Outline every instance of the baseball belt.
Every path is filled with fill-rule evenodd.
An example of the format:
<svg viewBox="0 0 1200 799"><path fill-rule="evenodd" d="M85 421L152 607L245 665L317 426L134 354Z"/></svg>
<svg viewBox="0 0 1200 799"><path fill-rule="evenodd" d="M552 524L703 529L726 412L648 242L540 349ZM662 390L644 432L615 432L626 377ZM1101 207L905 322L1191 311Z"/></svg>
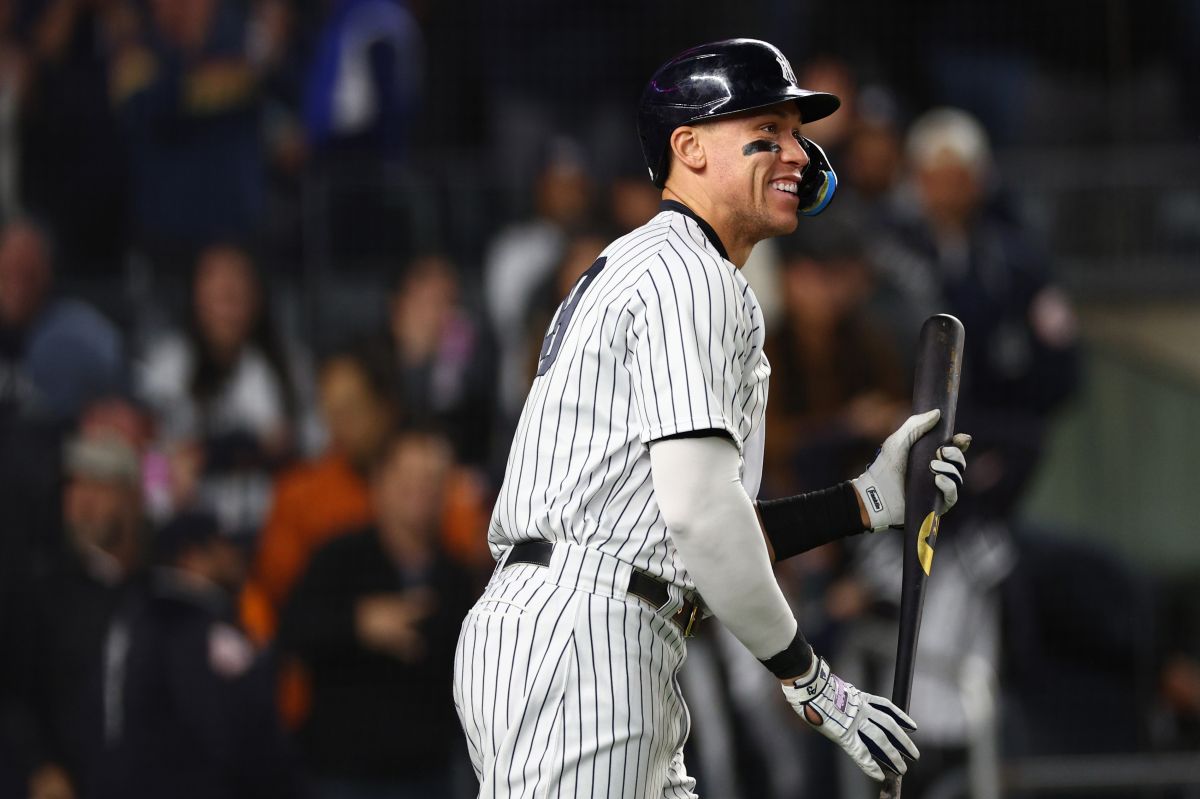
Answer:
<svg viewBox="0 0 1200 799"><path fill-rule="evenodd" d="M668 584L636 568L631 573L627 589L628 594L636 596L651 605L657 611L663 608L670 599ZM505 563L505 567L519 563L523 563L546 567L550 564L554 546L550 541L526 541L515 544L512 548ZM683 633L685 637L693 637L695 625L701 614L701 608L699 604L685 597L681 606L669 618Z"/></svg>

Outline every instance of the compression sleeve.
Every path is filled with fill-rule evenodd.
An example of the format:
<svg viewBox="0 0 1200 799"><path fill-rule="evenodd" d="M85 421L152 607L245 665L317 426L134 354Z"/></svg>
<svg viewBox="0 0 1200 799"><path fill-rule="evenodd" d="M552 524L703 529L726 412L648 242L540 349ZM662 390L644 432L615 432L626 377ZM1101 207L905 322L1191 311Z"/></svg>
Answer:
<svg viewBox="0 0 1200 799"><path fill-rule="evenodd" d="M811 651L798 632L797 623L777 583L755 511L740 481L740 457L735 444L720 435L698 438L677 438L653 441L650 447L652 475L656 497L677 552L707 606L751 653L774 669L771 661L792 651L801 654L797 675L810 665Z"/></svg>
<svg viewBox="0 0 1200 799"><path fill-rule="evenodd" d="M843 482L831 488L776 500L760 500L757 504L763 530L770 542L777 562L838 539L864 532L857 495L850 482Z"/></svg>

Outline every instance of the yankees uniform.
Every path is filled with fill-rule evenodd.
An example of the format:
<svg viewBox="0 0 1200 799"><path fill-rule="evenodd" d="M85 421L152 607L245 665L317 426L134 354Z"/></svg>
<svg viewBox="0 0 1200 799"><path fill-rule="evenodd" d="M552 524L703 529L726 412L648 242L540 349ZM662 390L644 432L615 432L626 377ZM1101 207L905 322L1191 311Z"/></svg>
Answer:
<svg viewBox="0 0 1200 799"><path fill-rule="evenodd" d="M792 709L846 751L865 773L882 780L884 767L899 774L918 753L907 734L915 724L886 699L865 694L841 680L812 652L770 570L770 552L785 558L841 536L886 529L902 517L904 464L910 443L936 424L936 412L912 417L888 439L865 475L821 492L752 505L761 474L764 413L770 368L763 354L764 320L757 299L712 227L688 207L668 198L652 221L612 243L571 288L547 330L488 532L497 571L462 625L455 662L455 700L483 797L694 797L681 755L690 723L676 677L685 657L684 641L700 611L697 581L730 630L778 679ZM735 239L734 253L742 260L753 240L782 232L790 213L816 215L828 204L837 180L818 145L798 135L798 120L816 120L838 108L837 97L799 88L784 55L766 42L736 38L688 50L660 67L643 92L637 124L652 181L674 199L690 194L720 218L722 201L743 209L751 181L770 193L759 209L769 221ZM670 185L667 139L677 127L772 106L768 123L725 127L752 139L725 146L724 155L746 159L742 184L711 179L693 163ZM965 462L958 448L942 447L954 463L930 463L948 506L953 505ZM864 494L878 498L876 509L861 504Z"/></svg>
<svg viewBox="0 0 1200 799"><path fill-rule="evenodd" d="M651 222L612 243L577 283L552 319L539 357L538 372L522 414L490 526L489 542L499 567L463 626L456 662L455 698L483 796L532 796L551 783L567 795L591 795L593 784L610 785L609 795L688 797L693 793L680 755L689 724L675 676L684 659L683 628L693 617L694 586L677 556L655 501L647 444L655 439L701 430L721 430L753 456L744 473L753 493L761 471L762 427L770 368L762 350L764 331L757 298L708 225L679 203L667 202ZM660 587L663 604L630 592ZM546 564L513 562L527 551Z"/></svg>

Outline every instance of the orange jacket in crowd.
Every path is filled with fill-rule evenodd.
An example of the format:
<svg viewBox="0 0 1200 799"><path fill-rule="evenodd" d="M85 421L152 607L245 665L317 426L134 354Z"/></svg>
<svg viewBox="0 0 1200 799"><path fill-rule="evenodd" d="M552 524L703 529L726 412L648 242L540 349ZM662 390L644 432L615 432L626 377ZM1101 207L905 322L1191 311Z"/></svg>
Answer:
<svg viewBox="0 0 1200 799"><path fill-rule="evenodd" d="M277 480L271 511L261 533L257 555L241 599L241 617L246 630L259 644L268 642L275 634L278 613L315 551L334 537L366 526L372 518L367 484L344 457L331 453L285 471ZM447 552L468 567L483 571L492 565L486 542L488 515L486 490L481 480L469 469L453 470L446 491L441 540Z"/></svg>

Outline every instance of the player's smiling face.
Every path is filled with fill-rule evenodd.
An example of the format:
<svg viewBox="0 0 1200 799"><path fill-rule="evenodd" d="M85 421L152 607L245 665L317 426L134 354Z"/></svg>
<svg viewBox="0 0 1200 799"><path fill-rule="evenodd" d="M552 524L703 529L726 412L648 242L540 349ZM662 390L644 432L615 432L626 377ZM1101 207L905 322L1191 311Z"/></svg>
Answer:
<svg viewBox="0 0 1200 799"><path fill-rule="evenodd" d="M802 173L809 159L800 144L801 116L794 102L786 102L726 119L713 126L713 145L708 152L712 162L714 179L719 181L722 194L731 205L730 214L743 233L759 239L791 233L796 227L799 202L797 191Z"/></svg>

